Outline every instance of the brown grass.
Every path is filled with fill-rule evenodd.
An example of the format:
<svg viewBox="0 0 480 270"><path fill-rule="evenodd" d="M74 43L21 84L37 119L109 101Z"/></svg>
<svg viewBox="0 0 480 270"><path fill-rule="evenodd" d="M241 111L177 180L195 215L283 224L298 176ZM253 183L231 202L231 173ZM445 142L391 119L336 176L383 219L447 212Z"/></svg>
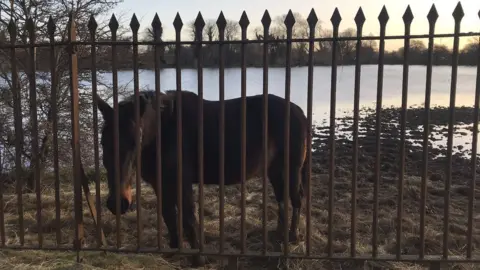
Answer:
<svg viewBox="0 0 480 270"><path fill-rule="evenodd" d="M115 254L110 253L105 255L101 252L82 252L83 261L80 265L75 263L75 252L11 251L0 251L0 269L70 269L74 268L89 269L175 269L188 267L190 260L177 256L166 259L159 255ZM379 253L384 254L394 254L396 246L396 179L383 179L380 187L379 206ZM404 193L404 206L405 212L403 220L402 250L404 254L417 255L419 244L419 227L420 191L421 179L417 177L406 177ZM335 206L333 234L334 240L334 251L338 254L349 254L350 244L351 178L337 178L335 185ZM312 202L312 254L326 252L328 225L328 175L315 175L312 180L313 189ZM443 183L429 181L428 186L426 229L426 251L428 255L437 255L442 253L443 211L444 207L443 194ZM451 207L449 251L453 255L465 255L466 246L468 187L453 185L451 191ZM357 202L358 208L357 253L367 255L371 254L373 185L365 180L359 180ZM247 246L250 251L262 250L262 210L261 181L252 179L247 184ZM226 189L225 223L226 243L227 250L233 250L239 247L240 225L240 194L238 185ZM219 245L219 213L218 186L205 187L205 239L207 248L217 250ZM156 197L149 186L142 185L143 237L143 247L156 247L157 235ZM74 235L73 198L73 184L63 181L61 187L61 222L62 246L71 247ZM45 182L42 186L42 209L44 246L55 246L55 207L53 182ZM7 245L19 245L19 232L17 208L17 198L12 187L7 187L4 197L4 208ZM25 246L37 246L39 228L36 223L36 194L24 194ZM288 262L291 269L363 269L363 265L353 265L345 262L329 263L325 261L303 260L292 260ZM130 212L122 217L121 232L122 245L127 249L134 249L137 243L136 212ZM108 244L114 247L116 243L116 230L115 217L104 206L102 200L102 221ZM96 247L95 228L87 206L84 201L84 215L86 239L85 246ZM241 261L247 269L277 269L278 259L246 259ZM267 201L268 217L268 231L276 228L277 206L270 186L268 186L269 197ZM400 263L386 263L382 267L397 269L424 269L419 265ZM214 258L208 258L210 263L205 269L219 269L222 262ZM305 241L297 245L291 245L292 252L305 252ZM475 247L480 244L480 232L476 229L473 239ZM473 265L450 265L455 269L475 269ZM106 183L101 183L103 201L107 193ZM278 249L277 244L271 239L269 250ZM301 235L305 233L305 220L302 214ZM477 198L476 209L480 208L480 193L476 191ZM166 248L168 236L165 229L163 242ZM480 215L476 211L475 223L480 223ZM480 251L476 248L473 255L480 256ZM91 185L92 193L96 186Z"/></svg>

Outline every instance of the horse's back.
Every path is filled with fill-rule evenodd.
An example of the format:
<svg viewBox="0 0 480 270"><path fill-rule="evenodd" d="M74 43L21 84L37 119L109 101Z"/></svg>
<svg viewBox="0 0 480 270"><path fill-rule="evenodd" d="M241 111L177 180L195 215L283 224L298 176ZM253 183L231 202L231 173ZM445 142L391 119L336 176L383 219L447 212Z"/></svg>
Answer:
<svg viewBox="0 0 480 270"><path fill-rule="evenodd" d="M241 98L225 100L224 147L225 184L238 184L241 170L242 109ZM260 173L262 168L263 148L263 127L264 99L263 95L246 96L246 128L245 132L246 142L246 162L247 178ZM204 105L204 151L206 183L210 182L214 184L218 183L219 170L220 136L220 127L219 123L220 111L220 101L206 101ZM286 100L272 94L268 94L268 127L267 132L269 159L284 154L285 114ZM306 118L300 107L291 102L290 107L290 153L294 155L301 155L302 150L306 135Z"/></svg>
<svg viewBox="0 0 480 270"><path fill-rule="evenodd" d="M242 98L225 99L224 135L224 161L225 183L227 185L239 183L240 179L242 146L241 142L242 136ZM203 100L203 162L205 184L219 184L220 149L220 101ZM261 172L263 153L263 117L264 99L263 95L246 96L246 171L248 178ZM182 103L183 165L188 167L192 174L196 175L198 171L198 133L199 129L198 96L194 93L182 90ZM271 159L284 154L285 110L286 100L273 94L268 94L268 150ZM290 156L298 157L303 154L307 128L307 120L301 108L294 103L290 103ZM177 152L171 148L177 146L172 140L176 137L176 119L171 119L171 126L161 125L166 134L162 134L162 155L169 155ZM167 167L175 163L176 158L162 158L164 162L168 162ZM299 166L303 161L299 158L293 158L294 166ZM191 181L196 182L198 178L194 177ZM169 170L173 173L177 170Z"/></svg>

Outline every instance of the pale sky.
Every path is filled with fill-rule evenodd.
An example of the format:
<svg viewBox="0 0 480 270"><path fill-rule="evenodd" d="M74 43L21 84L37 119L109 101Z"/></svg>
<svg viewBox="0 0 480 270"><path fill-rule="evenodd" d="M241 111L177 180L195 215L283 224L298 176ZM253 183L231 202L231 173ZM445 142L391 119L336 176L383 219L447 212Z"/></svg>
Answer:
<svg viewBox="0 0 480 270"><path fill-rule="evenodd" d="M428 22L426 17L433 3L437 9L439 16L436 26L436 33L452 33L454 28L454 20L451 14L459 1L453 0L337 0L333 1L319 0L242 0L238 1L216 0L176 0L172 1L148 0L124 0L113 12L118 15L122 14L129 20L135 12L143 28L149 25L157 12L164 28L164 39L173 40L174 36L173 20L178 11L184 23L184 25L191 20L195 19L200 10L204 19L216 19L222 10L227 19L238 20L245 9L250 20L249 32L261 24L260 19L267 8L273 20L275 16L287 13L289 9L300 13L306 18L313 7L317 15L322 22L323 28L332 29L330 18L335 8L339 9L342 19L340 26L340 31L350 27L355 28L354 18L357 11L361 5L367 20L364 25L364 34L379 35L379 23L377 18L384 4L390 16L387 26L387 35L393 35L404 34L404 25L401 17L409 4L415 17L412 24L412 34L428 34ZM480 8L480 0L461 0L465 15L462 21L461 32L480 32L480 19L478 15ZM402 40L385 42L387 49L394 49L404 45ZM452 39L437 39L435 42L452 47ZM182 30L182 39L190 40L185 26ZM461 38L461 46L469 39Z"/></svg>

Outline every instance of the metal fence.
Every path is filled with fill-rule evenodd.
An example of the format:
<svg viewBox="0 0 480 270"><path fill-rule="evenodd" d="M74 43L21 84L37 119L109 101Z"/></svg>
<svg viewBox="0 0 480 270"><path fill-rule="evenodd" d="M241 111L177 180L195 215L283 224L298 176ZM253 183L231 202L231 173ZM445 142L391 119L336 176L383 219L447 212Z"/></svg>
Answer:
<svg viewBox="0 0 480 270"><path fill-rule="evenodd" d="M138 34L140 25L134 15L131 25L134 41L117 41L118 23L113 15L109 25L112 36L112 41L99 41L95 39L96 23L93 17L88 27L91 34L91 41L76 41L76 25L71 16L68 27L68 42L54 41L55 24L49 23L48 28L51 38L48 43L36 43L33 21L28 21L27 26L30 33L30 43L26 45L16 44L16 26L12 20L9 29L11 44L1 44L1 49L10 52L12 80L17 82L16 48L30 48L29 72L35 73L35 48L47 47L53 52L62 46L68 48L70 69L72 137L75 205L75 242L72 248L46 247L42 244L42 229L38 233L38 247L24 246L24 227L22 207L18 209L21 246L7 245L3 214L0 210L1 249L24 249L75 250L78 255L80 250L144 253L166 253L215 255L235 258L246 257L286 257L294 259L324 259L342 261L398 261L428 263L437 268L443 263L459 262L480 263L480 258L472 256L474 248L473 236L475 229L474 218L475 182L480 84L480 60L478 65L474 115L472 154L473 176L469 184L467 244L465 256L450 256L448 248L449 232L449 206L444 209L443 253L436 256L427 256L425 251L426 201L430 97L431 92L434 38L454 38L453 49L450 100L450 119L448 129L448 149L444 198L445 205L449 205L452 168L453 127L460 37L480 36L480 33L461 33L460 26L464 13L460 3L453 12L455 31L451 34L435 34L435 26L438 16L434 5L428 14L429 32L424 35L410 35L410 27L414 16L409 7L404 15L405 34L400 36L386 36L388 17L387 9L383 8L378 18L380 25L380 36L362 37L362 30L365 19L361 7L355 18L357 37L339 37L340 14L337 8L332 16L333 36L326 38L315 37L315 27L318 20L313 8L307 19L310 31L309 39L292 39L292 31L295 21L291 10L285 19L286 39L270 40L247 40L247 29L249 21L245 12L240 19L241 40L226 41L224 37L226 21L222 13L217 20L219 35L218 41L202 41L202 33L205 23L199 13L195 23L197 35L196 41L182 41L180 37L183 24L178 13L174 22L176 41L138 41ZM245 180L241 186L241 250L237 253L225 252L224 214L225 180L221 178L220 191L220 251L207 251L203 242L203 210L205 206L203 195L203 177L200 178L199 195L200 246L198 250L190 249L173 250L160 248L161 236L158 240L159 248L144 248L142 238L143 228L141 206L137 207L138 248L133 250L121 249L121 237L117 234L117 248L101 247L105 240L102 230L101 211L99 188L99 141L95 140L96 202L95 206L82 168L80 156L78 70L76 47L90 45L91 53L92 98L97 95L96 45L112 46L112 63L114 108L118 107L117 47L123 45L133 46L133 65L135 96L139 95L138 45L154 45L155 63L155 92L160 93L161 46L169 45L176 46L186 45L219 44L219 100L223 105L225 84L224 75L225 65L224 44L241 44L241 97L244 103L246 95L246 72L245 49L249 44L258 43L263 44L263 95L268 95L268 45L275 43L287 43L285 94L286 101L290 100L291 60L292 44L296 42L308 42L308 102L307 115L309 123L308 152L308 184L306 188L306 252L301 254L290 252L286 244L282 252L267 252L266 203L263 204L263 252L254 253L247 250L246 239ZM404 39L402 96L400 166L398 185L397 220L401 220L404 213L402 200L403 196L405 157L405 140L409 66L409 53L410 39L428 38L428 54L425 103L426 118L424 135L423 172L421 188L420 233L420 252L418 256L402 254L401 245L402 237L402 223L397 221L396 236L396 253L391 255L380 255L378 248L379 184L381 180L380 125L382 102L385 40ZM344 40L356 41L356 54L354 96L354 146L352 155L353 167L351 205L351 244L349 254L334 254L333 224L334 198L336 85L337 79L337 44ZM328 229L327 254L316 254L311 251L312 223L311 212L311 192L312 103L314 70L313 65L315 42L332 41L330 127ZM357 180L360 78L361 72L361 45L364 40L379 40L379 54L376 117L376 153L371 256L357 254L356 240L357 224ZM86 249L81 246L83 230L82 187L88 201L91 212L95 220L99 247ZM18 85L13 84L15 120L15 132L21 135L22 129L20 124L22 120ZM197 46L198 96L203 99L202 46ZM242 102L242 165L246 163L245 140L245 106ZM30 81L30 108L36 108L36 83L34 79ZM264 37L268 37L271 20L267 10L262 19ZM17 174L18 205L22 206L22 174L19 168ZM41 228L41 192L37 187L37 213L38 223ZM176 79L178 92L182 88L180 63L176 61ZM38 154L38 133L34 130L32 143L33 155ZM198 121L200 125L199 140L203 138L203 114L200 110ZM157 15L152 24L154 32L158 34L161 24ZM58 179L58 149L54 146L55 174ZM225 127L224 104L219 118L222 131ZM97 108L93 105L94 129L98 130ZM267 174L264 170L263 200L267 199L266 182ZM57 123L53 121L53 144L56 145ZM38 126L36 110L31 110L34 128ZM4 208L3 187L0 191L0 208ZM36 187L41 185L39 176L40 172L35 170ZM21 152L16 151L16 165L21 164ZM223 151L225 137L220 133L220 146ZM117 211L117 232L120 232L120 216ZM162 223L158 222L158 236L162 235ZM56 80L55 68L52 63L52 81ZM60 208L58 190L56 197L56 209ZM140 180L137 176L137 192L140 192ZM20 150L19 138L14 146ZM179 207L179 225L181 223L181 207ZM52 89L52 98L56 97L55 89ZM265 106L264 121L268 121ZM288 235L288 226L285 226L285 235ZM58 110L54 104L53 115ZM183 136L180 128L177 136ZM58 239L61 228L57 228ZM200 154L204 151L201 143ZM98 139L98 131L93 135ZM157 213L161 216L161 206ZM288 206L285 210L288 219ZM182 240L182 227L179 235ZM267 145L266 136L263 143ZM179 57L178 49L175 57ZM264 147L265 155L268 147Z"/></svg>

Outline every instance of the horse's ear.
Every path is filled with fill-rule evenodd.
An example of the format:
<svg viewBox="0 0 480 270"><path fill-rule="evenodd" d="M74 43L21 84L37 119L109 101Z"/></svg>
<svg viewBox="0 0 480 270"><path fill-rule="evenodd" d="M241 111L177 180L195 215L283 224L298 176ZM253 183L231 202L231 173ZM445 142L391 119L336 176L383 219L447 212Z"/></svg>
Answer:
<svg viewBox="0 0 480 270"><path fill-rule="evenodd" d="M145 112L147 104L147 101L144 95L140 95L139 100L140 117L142 117Z"/></svg>
<svg viewBox="0 0 480 270"><path fill-rule="evenodd" d="M126 117L130 117L133 119L135 119L136 111L136 99L137 98L133 97L133 102L126 103L122 105L122 111L125 115ZM139 105L140 119L144 114L146 109L147 103L147 101L144 95L139 95Z"/></svg>
<svg viewBox="0 0 480 270"><path fill-rule="evenodd" d="M100 111L102 114L105 121L109 121L113 116L113 108L97 94L96 96L97 106Z"/></svg>
<svg viewBox="0 0 480 270"><path fill-rule="evenodd" d="M163 111L167 111L168 112L173 113L175 98L176 100L176 94L178 94L174 91L166 91L165 95L162 96L162 99Z"/></svg>

